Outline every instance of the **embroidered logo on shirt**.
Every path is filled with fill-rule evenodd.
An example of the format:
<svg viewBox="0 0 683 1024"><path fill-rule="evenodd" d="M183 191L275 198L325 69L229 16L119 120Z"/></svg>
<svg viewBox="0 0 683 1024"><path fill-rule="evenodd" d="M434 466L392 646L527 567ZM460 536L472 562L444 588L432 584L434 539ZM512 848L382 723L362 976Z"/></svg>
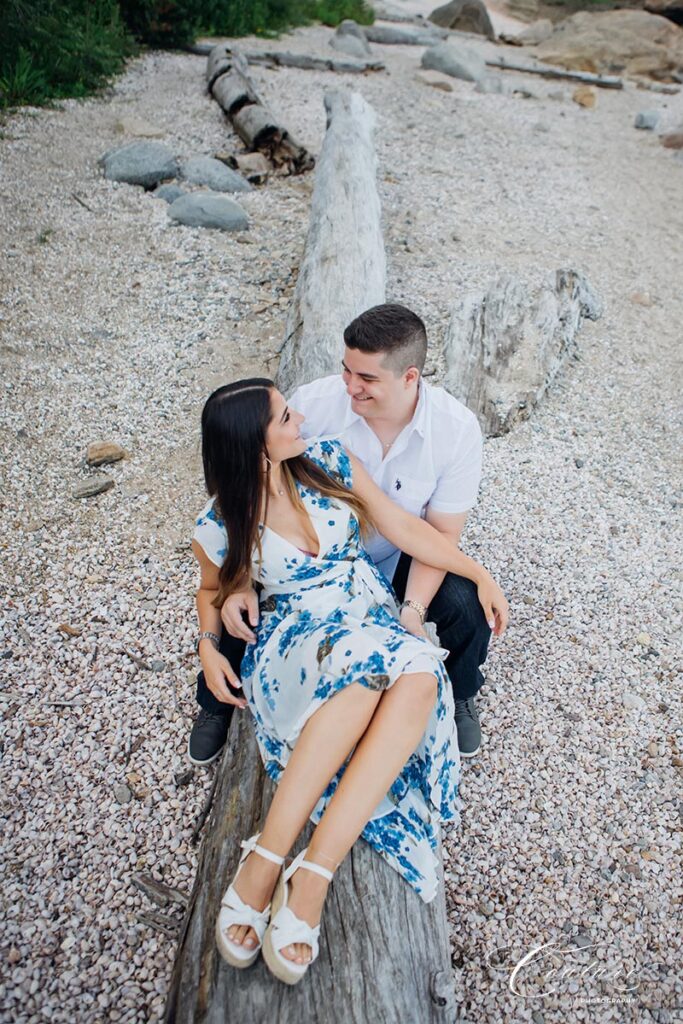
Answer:
<svg viewBox="0 0 683 1024"><path fill-rule="evenodd" d="M397 491L400 490L402 485L400 479L397 478L395 482L395 488Z"/></svg>

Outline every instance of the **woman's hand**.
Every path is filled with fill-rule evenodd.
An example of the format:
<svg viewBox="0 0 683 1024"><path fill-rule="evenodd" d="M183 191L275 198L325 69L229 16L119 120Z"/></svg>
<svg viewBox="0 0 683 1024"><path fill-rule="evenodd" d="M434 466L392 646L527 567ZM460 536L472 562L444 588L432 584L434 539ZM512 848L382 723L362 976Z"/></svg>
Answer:
<svg viewBox="0 0 683 1024"><path fill-rule="evenodd" d="M259 622L259 607L258 596L253 586L246 589L232 593L224 602L221 609L221 619L224 627L231 636L253 644L256 640L256 635L244 621L243 613L246 613L249 624L255 628Z"/></svg>
<svg viewBox="0 0 683 1024"><path fill-rule="evenodd" d="M400 612L400 622L404 629L416 636L429 640L429 637L424 628L417 610L406 605Z"/></svg>
<svg viewBox="0 0 683 1024"><path fill-rule="evenodd" d="M503 636L508 623L509 613L509 605L501 589L487 572L477 585L478 598L484 612L488 624L495 636Z"/></svg>
<svg viewBox="0 0 683 1024"><path fill-rule="evenodd" d="M200 659L206 682L208 688L215 698L222 703L233 705L242 709L247 707L246 698L232 695L226 684L226 679L235 689L241 689L242 685L227 659L217 651L209 639L205 639L200 644Z"/></svg>

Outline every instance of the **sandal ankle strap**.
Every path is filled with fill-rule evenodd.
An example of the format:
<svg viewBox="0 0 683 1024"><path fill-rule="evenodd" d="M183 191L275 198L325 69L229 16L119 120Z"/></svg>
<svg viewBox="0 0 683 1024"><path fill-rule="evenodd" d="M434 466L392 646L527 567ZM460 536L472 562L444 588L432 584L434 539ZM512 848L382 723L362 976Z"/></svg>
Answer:
<svg viewBox="0 0 683 1024"><path fill-rule="evenodd" d="M285 881L289 881L292 875L300 868L304 868L321 876L331 882L335 873L326 868L313 862L305 860L305 856L307 852L307 848L300 852L289 867L285 870L284 877Z"/></svg>
<svg viewBox="0 0 683 1024"><path fill-rule="evenodd" d="M261 834L259 833L241 842L241 848L249 852L255 852L266 859L278 865L283 865L285 857L278 855L258 844L257 840Z"/></svg>

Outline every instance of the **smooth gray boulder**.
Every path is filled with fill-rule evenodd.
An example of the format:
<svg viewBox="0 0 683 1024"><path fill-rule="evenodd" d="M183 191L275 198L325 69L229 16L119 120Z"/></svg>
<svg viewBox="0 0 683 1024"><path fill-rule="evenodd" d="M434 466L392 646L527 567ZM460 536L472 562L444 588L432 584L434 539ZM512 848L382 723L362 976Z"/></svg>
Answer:
<svg viewBox="0 0 683 1024"><path fill-rule="evenodd" d="M246 212L234 201L222 195L204 192L187 194L175 200L169 207L168 213L170 218L186 226L203 227L231 231L238 231L247 229L249 225Z"/></svg>
<svg viewBox="0 0 683 1024"><path fill-rule="evenodd" d="M637 129L653 131L656 128L659 121L660 116L658 111L641 111L636 116L634 122L634 127Z"/></svg>
<svg viewBox="0 0 683 1024"><path fill-rule="evenodd" d="M175 184L162 184L156 188L152 194L156 198L163 199L169 204L173 202L178 198L186 194L185 190Z"/></svg>
<svg viewBox="0 0 683 1024"><path fill-rule="evenodd" d="M107 151L99 161L104 170L104 176L109 180L118 181L141 186L147 189L153 188L162 181L177 176L178 164L172 152L160 142L139 141L127 144L122 147Z"/></svg>
<svg viewBox="0 0 683 1024"><path fill-rule="evenodd" d="M470 81L478 81L488 74L485 61L478 53L459 43L450 41L441 43L426 50L422 57L421 64L423 68L436 70L457 78Z"/></svg>
<svg viewBox="0 0 683 1024"><path fill-rule="evenodd" d="M337 27L335 33L336 37L349 36L360 39L362 41L367 42L363 29L354 19L344 19Z"/></svg>
<svg viewBox="0 0 683 1024"><path fill-rule="evenodd" d="M180 177L184 180L194 184L203 185L215 191L222 192L247 192L252 190L252 186L238 173L225 165L222 161L206 156L194 156L183 163L180 169Z"/></svg>
<svg viewBox="0 0 683 1024"><path fill-rule="evenodd" d="M365 60L372 52L366 39L349 34L343 35L338 35L334 34L329 41L329 45L337 51L357 59Z"/></svg>
<svg viewBox="0 0 683 1024"><path fill-rule="evenodd" d="M485 36L491 40L495 41L496 35L486 7L482 0L449 0L451 1L433 10L429 16L429 21L443 28L466 32L471 32Z"/></svg>

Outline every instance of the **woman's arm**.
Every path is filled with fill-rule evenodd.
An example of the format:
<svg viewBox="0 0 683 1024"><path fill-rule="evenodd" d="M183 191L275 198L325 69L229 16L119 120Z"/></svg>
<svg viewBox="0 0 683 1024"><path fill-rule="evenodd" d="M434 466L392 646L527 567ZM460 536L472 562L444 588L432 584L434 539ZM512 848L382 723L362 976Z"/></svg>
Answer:
<svg viewBox="0 0 683 1024"><path fill-rule="evenodd" d="M200 586L196 594L196 604L200 633L211 632L220 636L222 629L220 609L214 607L213 602L219 590L219 569L208 557L199 543L193 539L192 549L201 571ZM225 682L226 678L234 688L241 689L241 683L228 661L215 647L208 637L199 642L199 656L207 685L212 694L221 702L243 708L247 706L246 700L231 694Z"/></svg>
<svg viewBox="0 0 683 1024"><path fill-rule="evenodd" d="M352 491L365 501L378 531L398 548L420 562L471 580L477 585L479 597L489 625L498 635L502 635L507 625L508 613L508 604L501 590L484 567L458 549L447 539L424 520L407 512L391 500L374 482L358 459L347 452L351 461L352 473Z"/></svg>

